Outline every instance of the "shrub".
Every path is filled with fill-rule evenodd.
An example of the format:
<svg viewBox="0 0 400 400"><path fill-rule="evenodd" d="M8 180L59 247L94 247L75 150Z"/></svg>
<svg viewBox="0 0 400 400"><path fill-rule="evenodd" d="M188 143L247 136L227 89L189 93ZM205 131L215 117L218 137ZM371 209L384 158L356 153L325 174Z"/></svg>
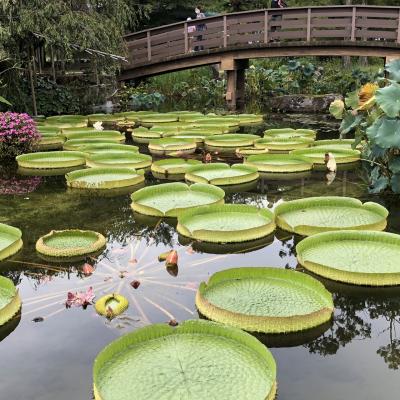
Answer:
<svg viewBox="0 0 400 400"><path fill-rule="evenodd" d="M28 114L24 113L20 114L11 112L7 112L3 113L0 113L0 158L11 158L24 153L32 151L40 138L40 134L38 132L34 121Z"/></svg>

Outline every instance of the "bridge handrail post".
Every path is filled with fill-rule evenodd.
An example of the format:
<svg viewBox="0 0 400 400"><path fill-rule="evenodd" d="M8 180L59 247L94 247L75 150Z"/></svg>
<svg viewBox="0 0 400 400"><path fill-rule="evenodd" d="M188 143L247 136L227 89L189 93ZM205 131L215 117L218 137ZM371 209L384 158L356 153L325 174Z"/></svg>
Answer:
<svg viewBox="0 0 400 400"><path fill-rule="evenodd" d="M225 14L223 17L223 47L226 48L227 46L228 39L227 32L227 17Z"/></svg>
<svg viewBox="0 0 400 400"><path fill-rule="evenodd" d="M351 41L355 41L356 39L355 35L356 29L356 15L357 7L353 7L352 10L352 17L351 34Z"/></svg>
<svg viewBox="0 0 400 400"><path fill-rule="evenodd" d="M184 24L184 43L185 53L186 55L189 51L189 43L188 28L188 24L186 21Z"/></svg>
<svg viewBox="0 0 400 400"><path fill-rule="evenodd" d="M147 51L148 61L151 61L152 57L151 44L151 33L149 30L147 33Z"/></svg>
<svg viewBox="0 0 400 400"><path fill-rule="evenodd" d="M310 42L311 40L311 12L312 12L311 8L308 8L307 11L307 42Z"/></svg>
<svg viewBox="0 0 400 400"><path fill-rule="evenodd" d="M397 43L400 43L400 8L399 10L398 17L398 21L397 36Z"/></svg>
<svg viewBox="0 0 400 400"><path fill-rule="evenodd" d="M264 14L264 43L268 43L269 41L269 12L267 9Z"/></svg>

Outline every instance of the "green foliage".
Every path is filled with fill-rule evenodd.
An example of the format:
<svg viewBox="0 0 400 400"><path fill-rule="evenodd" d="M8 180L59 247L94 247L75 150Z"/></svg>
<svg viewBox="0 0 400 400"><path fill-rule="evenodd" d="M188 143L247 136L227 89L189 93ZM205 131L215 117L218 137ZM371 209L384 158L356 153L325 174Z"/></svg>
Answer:
<svg viewBox="0 0 400 400"><path fill-rule="evenodd" d="M148 92L146 85L141 85L137 87L131 86L125 86L119 90L118 95L118 99L121 111L138 110L156 110L163 104L165 100L165 96L158 92Z"/></svg>

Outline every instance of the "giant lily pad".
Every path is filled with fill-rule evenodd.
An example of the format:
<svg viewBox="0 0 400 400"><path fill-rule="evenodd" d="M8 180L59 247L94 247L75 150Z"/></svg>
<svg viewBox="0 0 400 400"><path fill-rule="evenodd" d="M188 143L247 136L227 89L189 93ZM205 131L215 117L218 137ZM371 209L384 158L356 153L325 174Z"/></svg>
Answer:
<svg viewBox="0 0 400 400"><path fill-rule="evenodd" d="M248 126L257 126L262 124L264 120L263 115L249 114L239 114L237 115L231 115L230 118L236 118L239 122L239 126L243 127Z"/></svg>
<svg viewBox="0 0 400 400"><path fill-rule="evenodd" d="M21 307L21 302L19 294L13 282L9 279L0 275L0 327L12 319L19 311Z"/></svg>
<svg viewBox="0 0 400 400"><path fill-rule="evenodd" d="M25 168L36 169L46 169L65 168L81 166L85 165L86 161L84 154L80 152L68 151L55 151L53 152L45 152L29 153L21 155L16 157L17 162L19 167Z"/></svg>
<svg viewBox="0 0 400 400"><path fill-rule="evenodd" d="M115 139L116 142L121 142L125 141L125 137L119 131L107 130L96 130L92 130L76 131L69 132L67 131L63 131L63 135L69 140L78 139L87 139L89 140L94 138L97 139Z"/></svg>
<svg viewBox="0 0 400 400"><path fill-rule="evenodd" d="M324 165L325 163L325 154L330 153L333 155L337 164L342 164L358 162L360 159L360 152L357 150L319 147L315 147L317 148L313 148L294 150L289 153L298 156L302 156L307 158L315 164Z"/></svg>
<svg viewBox="0 0 400 400"><path fill-rule="evenodd" d="M269 350L254 337L238 329L206 321L186 321L175 328L159 324L139 329L116 340L106 347L97 357L94 364L94 391L96 400L147 400L154 399L161 400L174 399L197 400L209 399L228 400L235 398L257 400L273 400L276 395L276 364ZM156 373L158 379L154 379Z"/></svg>
<svg viewBox="0 0 400 400"><path fill-rule="evenodd" d="M232 148L234 149L240 147L245 147L252 146L257 139L259 139L259 136L250 134L223 134L205 138L205 142L206 148L212 149L215 148Z"/></svg>
<svg viewBox="0 0 400 400"><path fill-rule="evenodd" d="M281 152L288 152L297 149L302 149L310 147L314 141L314 139L310 138L303 137L289 138L273 137L269 138L270 137L264 137L264 138L256 140L254 144L255 148L265 148L270 151Z"/></svg>
<svg viewBox="0 0 400 400"><path fill-rule="evenodd" d="M313 235L317 233L336 230L373 230L380 231L386 228L388 212L386 208L376 203L372 202L363 203L357 199L344 197L315 197L290 201L279 205L275 208L276 221L277 225L284 230L305 236Z"/></svg>
<svg viewBox="0 0 400 400"><path fill-rule="evenodd" d="M171 114L159 114L157 115L153 115L140 117L139 120L141 125L145 127L152 127L153 125L165 123L176 122L179 120L178 116Z"/></svg>
<svg viewBox="0 0 400 400"><path fill-rule="evenodd" d="M176 158L170 158L168 159L155 161L151 166L151 170L153 174L156 178L165 179L176 177L180 179L181 177L183 180L185 174L189 168L195 165L199 165L202 163L197 160L188 160Z"/></svg>
<svg viewBox="0 0 400 400"><path fill-rule="evenodd" d="M187 184L176 182L178 183L168 183L160 185L143 188L132 194L132 206L133 210L141 214L163 217L176 217L186 210L203 205L215 204L219 204L223 203L225 194L223 190L215 186L204 184L196 184L189 186Z"/></svg>
<svg viewBox="0 0 400 400"><path fill-rule="evenodd" d="M319 140L314 142L312 146L315 147L321 147L328 150L333 149L352 149L352 145L354 145L355 141L354 139L332 139L330 140Z"/></svg>
<svg viewBox="0 0 400 400"><path fill-rule="evenodd" d="M149 148L150 153L157 155L173 155L174 153L187 154L191 154L195 152L197 145L195 139L179 139L172 137L150 141L148 148Z"/></svg>
<svg viewBox="0 0 400 400"><path fill-rule="evenodd" d="M201 283L196 296L196 305L201 314L212 320L253 332L276 333L286 333L306 330L320 325L330 320L332 316L333 308L332 296L319 281L305 274L289 270L274 268L236 268L218 272L211 276L208 283Z"/></svg>
<svg viewBox="0 0 400 400"><path fill-rule="evenodd" d="M120 143L120 140L118 138L114 138L108 137L110 138L96 138L74 139L68 140L64 143L63 148L65 150L79 150L85 146L85 145L92 144L108 144L106 143L115 144ZM121 135L121 139L125 140L124 136Z"/></svg>
<svg viewBox="0 0 400 400"><path fill-rule="evenodd" d="M251 166L240 164L235 164L231 166L223 163L213 163L211 164L204 164L192 167L185 173L185 179L190 182L207 183L219 186L228 185L235 185L249 182L257 180L259 176L257 168Z"/></svg>
<svg viewBox="0 0 400 400"><path fill-rule="evenodd" d="M132 130L132 138L135 143L146 144L148 144L151 140L158 139L162 138L163 134L163 132L155 130L150 130L146 128L141 127Z"/></svg>
<svg viewBox="0 0 400 400"><path fill-rule="evenodd" d="M152 162L152 157L148 155L134 152L116 153L110 151L109 153L95 154L88 157L86 162L87 166L92 167L125 167L137 169L141 169L146 168L151 166Z"/></svg>
<svg viewBox="0 0 400 400"><path fill-rule="evenodd" d="M4 224L0 223L0 260L3 260L17 253L21 249L23 244L22 239L22 232L17 228Z"/></svg>
<svg viewBox="0 0 400 400"><path fill-rule="evenodd" d="M400 285L400 235L383 232L359 231L338 231L318 234L304 240L297 245L297 256L300 264L315 274L334 280L351 284L373 286L385 286Z"/></svg>
<svg viewBox="0 0 400 400"><path fill-rule="evenodd" d="M65 139L61 136L42 136L39 141L37 146L38 150L42 151L55 150L59 150L63 148L63 146Z"/></svg>
<svg viewBox="0 0 400 400"><path fill-rule="evenodd" d="M104 248L106 244L106 240L104 236L99 233L93 231L73 230L65 230L61 231L52 231L38 240L36 244L36 249L38 253L47 258L56 259L78 260L88 256L96 254Z"/></svg>
<svg viewBox="0 0 400 400"><path fill-rule="evenodd" d="M227 204L223 205L215 205L195 208L186 212L179 216L177 229L180 234L186 237L206 242L223 243L230 243L250 241L267 236L275 230L274 216L272 212L266 209L259 209L253 206L238 204Z"/></svg>
<svg viewBox="0 0 400 400"><path fill-rule="evenodd" d="M273 137L280 138L285 139L283 138L290 139L297 138L306 137L314 139L316 138L316 133L314 130L308 129L297 129L297 130L290 128L282 128L280 129L269 129L265 131L264 132L264 137L272 138Z"/></svg>
<svg viewBox="0 0 400 400"><path fill-rule="evenodd" d="M104 190L109 189L113 189L133 186L142 183L144 179L143 173L138 172L132 168L121 167L111 168L94 167L89 169L74 171L66 174L67 184L70 188Z"/></svg>
<svg viewBox="0 0 400 400"><path fill-rule="evenodd" d="M79 147L79 151L81 151L87 154L92 154L125 153L130 152L138 154L139 150L137 146L128 145L124 144L109 143L105 143L87 143Z"/></svg>
<svg viewBox="0 0 400 400"><path fill-rule="evenodd" d="M246 160L246 165L250 165L255 167L261 172L281 173L288 172L297 172L308 171L312 169L313 165L309 159L300 156L296 156L288 154L264 154L260 155L255 155L249 156Z"/></svg>

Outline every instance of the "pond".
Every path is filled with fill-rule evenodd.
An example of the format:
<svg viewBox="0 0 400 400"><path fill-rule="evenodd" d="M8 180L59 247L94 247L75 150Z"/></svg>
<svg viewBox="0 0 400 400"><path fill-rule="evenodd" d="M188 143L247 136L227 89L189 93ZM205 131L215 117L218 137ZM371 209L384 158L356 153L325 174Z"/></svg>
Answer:
<svg viewBox="0 0 400 400"><path fill-rule="evenodd" d="M273 266L292 269L299 268L296 261L295 246L299 239L287 233L277 231L274 237L256 247L218 251L214 247L193 248L189 245L180 245L173 222L159 222L132 214L130 195L112 197L88 196L68 190L63 176L41 177L17 175L13 167L2 165L0 179L0 222L19 227L23 232L24 248L17 256L1 264L2 274L12 279L19 289L23 301L22 316L0 331L0 385L2 398L13 400L23 399L48 400L92 399L92 372L93 360L101 349L122 334L148 324L199 318L194 302L197 285L216 271L232 267ZM375 400L381 397L398 398L400 390L400 289L366 289L324 282L334 295L335 315L332 323L306 335L292 335L284 337L260 337L270 348L278 363L279 400ZM339 171L332 182L328 182L324 172L314 172L310 175L286 181L261 180L255 189L227 194L226 202L251 204L272 209L282 201L312 196L334 195L355 197L364 201L373 200L387 207L390 212L388 231L400 234L400 204L396 198L369 195L360 167L352 170ZM91 261L96 270L90 277L82 273L82 263L63 265L50 263L39 258L35 251L36 239L52 230L70 228L89 229L103 233L108 241L107 248L96 261ZM67 291L83 291L92 286L97 297L107 293L119 292L129 298L130 306L123 316L110 321L97 315L93 307L66 309ZM300 116L268 117L267 128L285 125L318 128L318 139L337 137L336 124L318 117ZM157 255L174 248L179 255L179 269L167 270ZM140 286L136 290L130 285L133 280L140 281ZM160 183L148 176L149 184Z"/></svg>

